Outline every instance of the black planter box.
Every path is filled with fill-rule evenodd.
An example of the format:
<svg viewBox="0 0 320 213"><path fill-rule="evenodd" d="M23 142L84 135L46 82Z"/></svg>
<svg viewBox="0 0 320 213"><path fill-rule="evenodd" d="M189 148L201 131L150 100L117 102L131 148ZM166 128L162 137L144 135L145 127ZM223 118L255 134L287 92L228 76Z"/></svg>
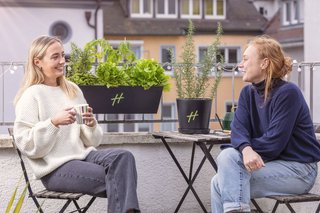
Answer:
<svg viewBox="0 0 320 213"><path fill-rule="evenodd" d="M212 103L212 99L202 98L203 99L198 98L200 99L177 99L177 106L179 126L179 129L178 129L180 133L189 134L208 134L210 131L209 126L211 110Z"/></svg>
<svg viewBox="0 0 320 213"><path fill-rule="evenodd" d="M81 89L90 107L92 107L94 113L109 114L128 114L157 113L162 92L163 87L152 87L145 91L143 87L138 87L122 86L118 87L108 88L104 86L79 86Z"/></svg>

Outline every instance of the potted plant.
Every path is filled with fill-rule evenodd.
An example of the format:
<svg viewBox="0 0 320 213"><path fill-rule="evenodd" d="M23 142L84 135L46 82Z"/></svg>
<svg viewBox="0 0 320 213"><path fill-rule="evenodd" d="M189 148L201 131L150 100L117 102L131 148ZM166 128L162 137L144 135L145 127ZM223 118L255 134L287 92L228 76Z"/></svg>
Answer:
<svg viewBox="0 0 320 213"><path fill-rule="evenodd" d="M195 47L193 38L194 32L194 27L192 21L189 21L188 31L186 37L181 58L181 63L177 63L175 58L173 58L173 69L176 82L177 92L178 96L177 100L177 106L179 126L179 132L189 134L199 133L205 134L210 132L209 125L212 101L216 94L223 72L223 58L218 48L220 43L220 39L222 32L222 28L220 23L218 23L217 32L214 42L209 46L203 60L196 64L195 58L196 60ZM210 78L214 78L213 82L210 82Z"/></svg>
<svg viewBox="0 0 320 213"><path fill-rule="evenodd" d="M170 86L169 81L170 77L165 74L164 70L158 62L152 59L136 59L135 55L130 49L129 43L125 41L121 42L118 49L113 48L105 39L99 39L88 42L82 50L73 43L69 63L70 71L68 71L67 78L79 85L82 90L87 101L94 109L95 113L156 113L158 108L161 96L163 90L168 91ZM92 64L95 64L95 73Z"/></svg>

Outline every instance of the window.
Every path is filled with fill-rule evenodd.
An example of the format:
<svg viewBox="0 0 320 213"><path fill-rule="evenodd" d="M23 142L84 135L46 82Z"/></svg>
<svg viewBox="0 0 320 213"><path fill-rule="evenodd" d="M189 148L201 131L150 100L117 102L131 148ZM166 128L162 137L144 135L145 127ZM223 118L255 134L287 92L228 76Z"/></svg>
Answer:
<svg viewBox="0 0 320 213"><path fill-rule="evenodd" d="M171 66L165 63L170 63L171 65L172 61L172 58L170 52L171 50L173 54L174 57L175 55L175 46L171 45L164 45L160 47L161 49L160 48L161 53L160 54L161 58L160 59L160 63L164 65L165 66L163 66L166 71L172 71L172 66Z"/></svg>
<svg viewBox="0 0 320 213"><path fill-rule="evenodd" d="M146 18L152 17L152 10L153 6L152 2L154 2L151 0L131 0L131 16L134 17L148 17Z"/></svg>
<svg viewBox="0 0 320 213"><path fill-rule="evenodd" d="M162 18L176 18L177 16L177 0L157 0L156 3L156 16Z"/></svg>
<svg viewBox="0 0 320 213"><path fill-rule="evenodd" d="M201 13L202 1L200 0L181 0L181 17L184 18L201 18Z"/></svg>
<svg viewBox="0 0 320 213"><path fill-rule="evenodd" d="M119 132L119 124L113 123L107 124L107 128L106 126L107 132ZM108 120L118 120L119 118L119 114L108 114L107 117Z"/></svg>
<svg viewBox="0 0 320 213"><path fill-rule="evenodd" d="M205 0L205 18L212 19L221 19L225 18L226 8L226 0Z"/></svg>
<svg viewBox="0 0 320 213"><path fill-rule="evenodd" d="M227 69L232 69L234 65L239 63L241 61L240 58L241 53L240 51L240 47L220 47L219 51L220 51L221 56L222 56ZM203 60L204 57L207 51L207 47L205 46L201 46L203 47L199 47L199 61ZM218 54L218 57L217 55L218 62L222 60L221 59Z"/></svg>
<svg viewBox="0 0 320 213"><path fill-rule="evenodd" d="M67 43L70 39L72 34L71 26L66 22L62 21L58 21L54 23L50 26L49 33L51 36L57 36L63 43Z"/></svg>
<svg viewBox="0 0 320 213"><path fill-rule="evenodd" d="M138 132L152 132L153 130L153 123L137 123L135 124ZM141 119L147 120L151 120L153 119L153 115L151 114L146 114L142 115L144 116L143 118L141 114L138 114L134 116L136 116L136 119L143 120Z"/></svg>
<svg viewBox="0 0 320 213"><path fill-rule="evenodd" d="M129 42L130 48L134 53L137 59L141 58L142 57L143 47L143 41L135 40L127 40L128 44ZM119 44L124 41L120 40L110 40L109 42L112 47L116 49L117 47L118 49Z"/></svg>
<svg viewBox="0 0 320 213"><path fill-rule="evenodd" d="M109 132L152 132L153 130L153 123L133 123L128 122L126 123L110 123L106 124L106 131ZM144 114L144 119L141 114L107 114L107 119L110 120L143 120L141 119L148 120L152 120L154 115L150 114Z"/></svg>
<svg viewBox="0 0 320 213"><path fill-rule="evenodd" d="M123 132L135 132L135 123L124 123L120 125L123 125ZM135 119L135 115L133 114L125 114L124 116L125 120L133 120Z"/></svg>
<svg viewBox="0 0 320 213"><path fill-rule="evenodd" d="M264 7L259 7L259 13L262 15L264 15Z"/></svg>
<svg viewBox="0 0 320 213"><path fill-rule="evenodd" d="M304 20L303 15L304 17L303 9L304 11L304 0L299 0L301 1L295 0L287 0L283 2L282 9L282 21L283 25L292 25L300 23L302 23Z"/></svg>
<svg viewBox="0 0 320 213"><path fill-rule="evenodd" d="M175 117L175 103L163 103L162 108L162 118L165 119L174 119ZM176 123L174 122L164 122L162 123L161 124L161 131L175 131L176 129Z"/></svg>

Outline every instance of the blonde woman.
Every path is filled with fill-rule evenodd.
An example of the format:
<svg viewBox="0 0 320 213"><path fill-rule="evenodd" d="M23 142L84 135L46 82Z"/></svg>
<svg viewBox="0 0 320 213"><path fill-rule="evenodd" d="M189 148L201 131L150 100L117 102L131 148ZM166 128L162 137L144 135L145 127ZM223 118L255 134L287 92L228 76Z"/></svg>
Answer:
<svg viewBox="0 0 320 213"><path fill-rule="evenodd" d="M28 61L23 83L15 99L16 119L14 125L14 133L18 147L27 158L34 175L41 180L47 189L56 191L79 192L102 197L108 197L108 213L117 213L140 212L136 190L137 186L137 176L134 156L128 151L117 149L96 150L96 147L102 142L103 132L92 114L93 110L89 106L88 113L82 114L86 124L77 125L73 106L87 102L78 86L65 79L64 75L65 55L62 43L58 38L47 36L41 36L34 40L29 51Z"/></svg>
<svg viewBox="0 0 320 213"><path fill-rule="evenodd" d="M270 195L277 195L300 194L308 192L314 184L317 174L317 163L320 159L320 146L316 139L313 126L308 107L301 92L297 86L282 79L293 69L291 59L285 56L280 44L275 40L267 36L261 36L253 39L244 52L242 61L239 65L239 69L243 72L243 81L252 83L242 89L234 119L231 125L231 148L224 148L217 158L218 172L213 178L211 185L211 194L212 212L216 213L229 212L250 212L250 198L258 198Z"/></svg>

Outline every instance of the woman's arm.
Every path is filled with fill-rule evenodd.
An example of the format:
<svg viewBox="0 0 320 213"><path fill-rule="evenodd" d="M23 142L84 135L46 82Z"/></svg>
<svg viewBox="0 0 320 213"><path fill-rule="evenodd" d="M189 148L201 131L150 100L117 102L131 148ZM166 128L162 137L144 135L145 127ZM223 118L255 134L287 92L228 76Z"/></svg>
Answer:
<svg viewBox="0 0 320 213"><path fill-rule="evenodd" d="M252 138L251 144L253 149L260 154L267 160L271 160L277 158L286 147L289 141L292 136L296 123L304 100L301 94L294 88L289 89L283 90L277 94L278 95L271 100L272 108L272 112L268 128L261 137L256 138Z"/></svg>
<svg viewBox="0 0 320 213"><path fill-rule="evenodd" d="M21 150L21 152L30 158L41 158L47 154L51 150L55 143L59 128L58 128L52 124L51 119L48 119L44 121L39 121L39 113L38 104L36 100L26 91L25 93L20 99L16 106L16 117L14 125L14 134L17 147Z"/></svg>

